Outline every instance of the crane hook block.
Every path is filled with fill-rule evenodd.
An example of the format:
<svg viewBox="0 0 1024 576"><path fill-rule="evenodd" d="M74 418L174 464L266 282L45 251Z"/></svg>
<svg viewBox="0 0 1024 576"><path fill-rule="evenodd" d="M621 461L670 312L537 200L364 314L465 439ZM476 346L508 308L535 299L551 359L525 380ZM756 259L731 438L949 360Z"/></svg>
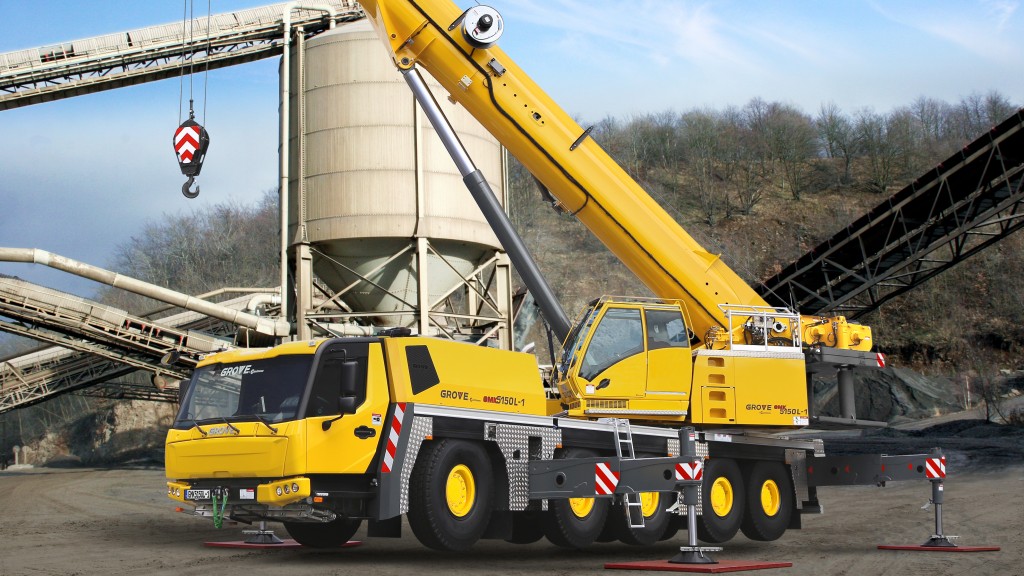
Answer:
<svg viewBox="0 0 1024 576"><path fill-rule="evenodd" d="M199 192L198 186L194 192L190 192L189 188L194 180L200 173L210 141L209 135L206 129L190 117L176 129L173 141L174 148L182 174L189 177L182 189L183 194L190 199L197 196Z"/></svg>

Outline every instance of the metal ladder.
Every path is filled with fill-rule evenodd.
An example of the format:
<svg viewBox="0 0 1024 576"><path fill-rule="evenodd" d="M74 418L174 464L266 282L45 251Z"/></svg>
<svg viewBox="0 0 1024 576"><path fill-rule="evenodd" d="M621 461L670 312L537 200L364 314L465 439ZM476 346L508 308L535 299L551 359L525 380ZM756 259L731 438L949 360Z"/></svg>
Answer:
<svg viewBox="0 0 1024 576"><path fill-rule="evenodd" d="M630 424L628 420L615 418L612 422L616 438L615 444L617 457L621 460L632 460L636 459ZM645 527L645 522L640 495L637 491L623 494L623 508L628 526L634 529Z"/></svg>

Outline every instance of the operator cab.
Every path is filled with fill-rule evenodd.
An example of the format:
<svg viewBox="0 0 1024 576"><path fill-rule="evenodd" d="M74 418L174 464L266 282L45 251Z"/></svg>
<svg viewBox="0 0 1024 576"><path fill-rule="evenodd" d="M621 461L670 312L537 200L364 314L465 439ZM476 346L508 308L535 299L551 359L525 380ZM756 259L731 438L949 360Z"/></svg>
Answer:
<svg viewBox="0 0 1024 576"><path fill-rule="evenodd" d="M570 415L590 417L609 416L647 416L655 420L681 421L686 415L692 378L691 347L695 340L688 329L685 310L680 302L671 300L603 298L592 303L574 326L564 346L554 377Z"/></svg>

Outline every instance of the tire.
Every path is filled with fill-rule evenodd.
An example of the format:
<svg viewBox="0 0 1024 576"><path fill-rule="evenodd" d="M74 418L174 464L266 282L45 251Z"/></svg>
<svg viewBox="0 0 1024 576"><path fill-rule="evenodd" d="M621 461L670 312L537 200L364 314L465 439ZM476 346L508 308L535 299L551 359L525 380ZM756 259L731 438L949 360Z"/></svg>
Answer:
<svg viewBox="0 0 1024 576"><path fill-rule="evenodd" d="M742 533L753 541L774 541L781 537L789 526L795 505L795 497L791 477L787 467L779 462L768 462L758 461L749 468L749 474L746 479L747 507L741 526Z"/></svg>
<svg viewBox="0 0 1024 576"><path fill-rule="evenodd" d="M614 525L618 540L628 545L646 546L658 542L664 535L670 523L672 515L665 510L672 504L675 492L649 492L640 494L641 509L643 513L645 526L641 528L631 528L626 515L624 503L615 505L609 513L608 524Z"/></svg>
<svg viewBox="0 0 1024 576"><path fill-rule="evenodd" d="M616 514L622 514L621 509L616 512L616 505L613 504L610 509L604 526L601 532L595 540L598 543L605 543L614 542L619 539L619 523L615 522L613 518L617 518Z"/></svg>
<svg viewBox="0 0 1024 576"><path fill-rule="evenodd" d="M702 514L697 521L698 539L708 543L723 543L732 539L738 531L744 515L746 496L739 467L735 460L723 458L711 458L706 461L701 492Z"/></svg>
<svg viewBox="0 0 1024 576"><path fill-rule="evenodd" d="M407 517L414 534L423 545L440 551L466 551L479 539L487 528L492 513L494 482L491 463L484 449L476 443L459 440L443 439L432 443L420 453L410 478L409 509Z"/></svg>
<svg viewBox="0 0 1024 576"><path fill-rule="evenodd" d="M513 512L512 529L512 535L505 541L514 544L530 544L541 540L544 536L544 531L542 525L542 513L538 511L532 511Z"/></svg>
<svg viewBox="0 0 1024 576"><path fill-rule="evenodd" d="M544 532L549 541L558 546L566 548L581 549L591 545L598 537L604 528L611 504L611 498L572 498L570 499L552 499L549 503L549 509L544 519ZM559 451L557 458L584 458L597 456L593 451L576 448L569 448Z"/></svg>
<svg viewBox="0 0 1024 576"><path fill-rule="evenodd" d="M338 517L335 521L324 523L293 523L285 522L284 527L291 538L304 547L315 548L337 548L346 543L358 530L361 524L361 520Z"/></svg>

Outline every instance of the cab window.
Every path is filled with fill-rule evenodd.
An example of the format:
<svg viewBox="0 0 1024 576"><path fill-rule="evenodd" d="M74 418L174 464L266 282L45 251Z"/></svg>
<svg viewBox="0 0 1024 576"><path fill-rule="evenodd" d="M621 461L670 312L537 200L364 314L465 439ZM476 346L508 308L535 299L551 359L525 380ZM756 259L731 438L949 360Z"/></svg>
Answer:
<svg viewBox="0 0 1024 576"><path fill-rule="evenodd" d="M579 375L586 380L592 380L612 365L630 356L644 351L644 340L640 309L624 309L612 308L606 312L595 330L581 364Z"/></svg>
<svg viewBox="0 0 1024 576"><path fill-rule="evenodd" d="M647 343L650 350L661 348L676 347L689 347L689 337L680 312L672 310L646 310L647 330Z"/></svg>
<svg viewBox="0 0 1024 576"><path fill-rule="evenodd" d="M356 406L365 402L366 392L367 356L363 355L352 358L349 354L327 354L322 359L316 375L308 402L306 412L306 417L337 415L339 411L338 401L340 396L344 395L342 388L342 364L348 359L358 362L358 367L356 371L356 388L353 392L357 399Z"/></svg>

